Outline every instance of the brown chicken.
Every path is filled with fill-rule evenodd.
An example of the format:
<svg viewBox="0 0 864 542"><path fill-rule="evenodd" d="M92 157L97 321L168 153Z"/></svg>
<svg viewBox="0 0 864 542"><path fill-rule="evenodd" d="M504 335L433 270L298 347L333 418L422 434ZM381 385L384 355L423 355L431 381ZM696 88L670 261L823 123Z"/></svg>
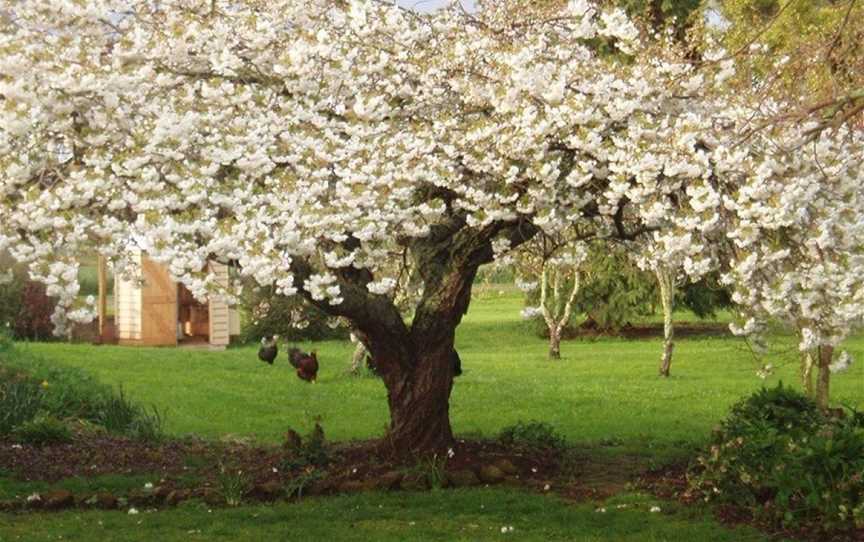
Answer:
<svg viewBox="0 0 864 542"><path fill-rule="evenodd" d="M315 382L317 378L317 374L319 367L315 350L308 354L297 348L291 348L288 353L289 361L292 366L296 369L297 376L301 379L308 382Z"/></svg>

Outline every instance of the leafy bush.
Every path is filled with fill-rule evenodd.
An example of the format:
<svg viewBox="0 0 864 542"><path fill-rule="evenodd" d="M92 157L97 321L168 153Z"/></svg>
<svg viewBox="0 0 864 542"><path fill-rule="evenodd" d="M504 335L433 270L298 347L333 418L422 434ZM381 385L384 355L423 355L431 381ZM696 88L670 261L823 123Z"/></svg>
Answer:
<svg viewBox="0 0 864 542"><path fill-rule="evenodd" d="M728 289L719 284L719 279L714 275L709 275L694 283L686 282L678 292L676 298L676 305L684 307L690 310L700 319L715 318L717 310L732 307L731 295Z"/></svg>
<svg viewBox="0 0 864 542"><path fill-rule="evenodd" d="M314 426L305 439L301 439L295 432L289 431L289 439L282 445L287 454L282 463L283 470L291 470L325 466L330 460L330 452L327 446L323 429L319 423L315 422Z"/></svg>
<svg viewBox="0 0 864 542"><path fill-rule="evenodd" d="M72 433L64 422L53 416L43 413L41 413L35 417L20 424L12 431L12 435L19 441L37 446L68 442L72 440Z"/></svg>
<svg viewBox="0 0 864 542"><path fill-rule="evenodd" d="M534 448L561 448L565 446L566 440L548 423L532 421L528 423L520 421L515 424L504 428L499 435L499 439L504 443L509 445L524 446Z"/></svg>
<svg viewBox="0 0 864 542"><path fill-rule="evenodd" d="M53 338L54 325L51 321L51 316L54 312L55 302L46 295L46 287L40 283L28 280L24 283L21 295L20 308L13 325L15 336L20 339L39 340L47 340Z"/></svg>
<svg viewBox="0 0 864 542"><path fill-rule="evenodd" d="M21 373L6 368L0 367L0 435L9 433L17 426L33 418L39 410L42 402L42 390L38 382Z"/></svg>
<svg viewBox="0 0 864 542"><path fill-rule="evenodd" d="M781 383L777 388L762 390L734 406L730 415L715 433L708 452L700 456L692 481L694 490L702 494L705 499L745 507L758 518L789 527L806 525L830 530L864 526L864 430L857 415L839 418L823 414L811 400Z"/></svg>
<svg viewBox="0 0 864 542"><path fill-rule="evenodd" d="M21 310L22 304L23 281L14 279L9 282L0 281L0 329L7 329L11 330ZM0 267L0 275L2 275L2 267Z"/></svg>
<svg viewBox="0 0 864 542"><path fill-rule="evenodd" d="M249 293L242 299L241 308L244 314L242 336L243 342L256 342L266 336L278 335L288 341L340 339L348 338L348 331L342 327L331 327L333 322L325 313L297 298L277 295L272 287L265 288L249 288Z"/></svg>
<svg viewBox="0 0 864 542"><path fill-rule="evenodd" d="M581 288L574 307L574 314L585 313L588 319L585 325L602 330L615 330L624 327L635 319L650 313L657 299L656 279L651 274L640 269L634 264L623 246L604 244L597 244L591 247L585 269L590 277Z"/></svg>
<svg viewBox="0 0 864 542"><path fill-rule="evenodd" d="M9 257L0 253L0 328L12 331L17 339L46 340L53 338L53 325L50 319L53 312L55 303L46 294L45 286L28 278L24 268L14 265ZM11 269L11 281L3 280Z"/></svg>

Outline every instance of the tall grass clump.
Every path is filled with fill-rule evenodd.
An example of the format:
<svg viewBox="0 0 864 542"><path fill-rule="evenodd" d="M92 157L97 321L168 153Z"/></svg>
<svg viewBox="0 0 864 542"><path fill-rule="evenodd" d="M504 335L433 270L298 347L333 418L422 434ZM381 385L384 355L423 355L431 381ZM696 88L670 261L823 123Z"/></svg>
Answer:
<svg viewBox="0 0 864 542"><path fill-rule="evenodd" d="M0 332L0 434L11 434L17 428L40 417L41 422L30 428L37 433L44 427L48 433L53 428L55 420L83 420L103 427L109 432L149 441L161 439L164 424L163 415L156 408L149 409L130 401L121 388L116 392L81 369L56 365L49 360L26 354L17 349L8 334Z"/></svg>
<svg viewBox="0 0 864 542"><path fill-rule="evenodd" d="M0 366L0 434L7 434L17 426L33 418L39 410L42 402L42 391L38 383L25 375Z"/></svg>
<svg viewBox="0 0 864 542"><path fill-rule="evenodd" d="M155 407L148 409L129 400L121 387L116 394L111 394L101 399L96 408L96 414L92 421L102 426L111 433L121 434L145 441L157 441L163 436L163 416Z"/></svg>

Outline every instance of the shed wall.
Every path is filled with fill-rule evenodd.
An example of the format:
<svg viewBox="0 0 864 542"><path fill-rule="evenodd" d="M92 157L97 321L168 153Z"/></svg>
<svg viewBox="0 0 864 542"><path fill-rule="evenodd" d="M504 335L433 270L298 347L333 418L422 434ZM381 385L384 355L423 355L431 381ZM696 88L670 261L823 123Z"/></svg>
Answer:
<svg viewBox="0 0 864 542"><path fill-rule="evenodd" d="M127 341L140 341L142 337L141 311L142 307L142 292L136 280L124 280L119 274L115 279L115 322L118 340L122 342Z"/></svg>
<svg viewBox="0 0 864 542"><path fill-rule="evenodd" d="M230 341L230 323L229 306L220 298L214 296L210 298L208 305L209 309L209 322L210 328L209 339L209 343L214 346L227 346ZM229 283L228 270L227 265L216 263L210 263L211 272L216 276L217 283L221 286L227 288Z"/></svg>
<svg viewBox="0 0 864 542"><path fill-rule="evenodd" d="M177 344L178 319L177 290L177 283L173 281L166 267L145 257L142 260L142 274L144 279L141 298L142 330L142 338L143 344L154 346L169 346Z"/></svg>

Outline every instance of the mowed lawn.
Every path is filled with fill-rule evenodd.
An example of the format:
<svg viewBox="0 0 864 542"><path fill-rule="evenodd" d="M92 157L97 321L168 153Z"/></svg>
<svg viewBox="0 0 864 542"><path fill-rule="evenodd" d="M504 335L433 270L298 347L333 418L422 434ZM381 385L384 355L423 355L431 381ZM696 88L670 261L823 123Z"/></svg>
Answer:
<svg viewBox="0 0 864 542"><path fill-rule="evenodd" d="M299 502L229 509L213 509L197 505L133 515L122 512L90 512L72 511L50 514L34 514L0 517L0 537L2 541L46 542L59 540L127 542L174 541L180 542L339 541L460 541L469 542L485 540L596 542L674 542L696 540L703 542L747 542L768 541L767 537L749 527L723 528L702 510L663 502L661 513L649 512L658 500L642 495L622 495L603 504L607 512L597 512L598 503L568 503L552 495L540 495L505 489L438 490L426 493L377 493L305 499Z"/></svg>
<svg viewBox="0 0 864 542"><path fill-rule="evenodd" d="M777 367L776 373L765 382L755 376L759 365L742 340L735 338L685 338L678 340L670 379L656 376L661 340L632 340L612 339L564 341L561 362L546 359L547 346L519 316L522 300L513 293L492 293L475 299L457 334L457 346L463 361L464 375L456 380L451 399L451 419L457 435L494 437L502 428L523 419L549 422L572 443L602 446L612 452L639 453L661 462L702 443L734 402L766 384L772 387L779 380L798 386L797 363L793 353L767 359ZM283 352L272 367L258 361L254 345L219 351L166 348L142 348L44 343L21 344L19 348L63 364L79 367L96 375L103 382L122 387L134 399L167 412L167 432L176 435L195 434L213 439L230 435L277 442L289 426L305 432L316 419L321 421L329 440L369 439L382 435L388 420L385 388L378 378L349 376L351 343L334 341L298 345L305 349L317 349L321 367L318 384L309 384L296 378ZM864 339L855 338L846 345L859 363L832 380L832 400L864 409Z"/></svg>
<svg viewBox="0 0 864 542"><path fill-rule="evenodd" d="M456 338L465 374L455 382L450 412L457 435L494 437L502 428L520 420L540 420L551 424L572 443L599 455L638 454L644 466L691 457L734 402L764 384L756 376L757 364L739 339L687 339L679 340L671 379L656 377L660 340L629 340L565 341L559 363L546 360L547 345L518 317L522 299L507 293L476 298ZM722 527L704 507L685 506L628 490L605 501L571 503L554 495L499 488L423 492L419 493L372 493L304 499L300 502L218 509L195 501L176 508L139 513L71 510L59 513L0 515L0 542L64 540L97 541L212 541L305 540L444 541L511 540L530 541L768 541L769 537L749 527ZM174 435L195 434L209 438L242 437L276 443L289 426L305 432L319 418L329 439L339 441L380 437L387 423L385 391L379 379L347 375L352 346L344 342L325 342L300 346L318 350L322 368L317 385L298 381L282 354L273 368L256 361L256 346L234 347L224 352L36 343L18 345L21 349L57 363L79 367L126 391L135 400L167 411L167 432ZM859 363L849 373L835 377L833 399L864 409L864 371ZM777 358L778 372L767 383L773 386L779 378L797 384L795 360ZM862 359L864 340L850 341L852 354ZM117 479L120 485L141 486L141 476Z"/></svg>

